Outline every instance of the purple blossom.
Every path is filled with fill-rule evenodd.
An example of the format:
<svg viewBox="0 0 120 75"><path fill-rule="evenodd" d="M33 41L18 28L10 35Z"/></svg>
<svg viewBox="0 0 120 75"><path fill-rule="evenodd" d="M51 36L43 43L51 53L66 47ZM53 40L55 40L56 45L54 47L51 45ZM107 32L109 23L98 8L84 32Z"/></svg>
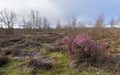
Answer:
<svg viewBox="0 0 120 75"><path fill-rule="evenodd" d="M62 40L63 46L64 44L64 47L67 51L69 54L75 54L76 51L81 52L88 53L92 53L98 51L104 51L105 50L103 45L98 44L96 41L91 40L89 36L86 34L82 34L84 35L79 35L74 38L68 37L70 36L65 36Z"/></svg>
<svg viewBox="0 0 120 75"><path fill-rule="evenodd" d="M75 40L74 38L74 42L78 45L79 45L89 40L90 39L88 35L86 34L81 35L76 36Z"/></svg>
<svg viewBox="0 0 120 75"><path fill-rule="evenodd" d="M68 36L66 36L62 39L62 43L67 43L71 42L71 38Z"/></svg>

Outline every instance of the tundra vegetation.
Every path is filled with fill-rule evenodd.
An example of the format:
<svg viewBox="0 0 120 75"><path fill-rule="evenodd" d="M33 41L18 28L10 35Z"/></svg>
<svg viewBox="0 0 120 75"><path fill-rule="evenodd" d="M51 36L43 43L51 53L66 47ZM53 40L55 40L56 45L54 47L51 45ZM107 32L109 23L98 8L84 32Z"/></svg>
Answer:
<svg viewBox="0 0 120 75"><path fill-rule="evenodd" d="M56 24L56 28L51 28L49 20L44 16L40 15L40 11L32 10L27 18L25 17L22 18L22 25L21 25L16 28L14 26L18 19L17 18L17 14L14 13L16 12L5 10L0 11L0 23L1 21L0 30L0 75L119 75L120 73L120 31L119 27L115 27L115 24L119 24L119 18L115 20L111 19L110 23L111 27L106 27L104 23L104 15L102 14L98 15L95 20L95 25L94 23L92 27L90 26L85 26L88 24L83 23L79 23L77 22L77 18L73 17L72 18L66 25L63 25L59 19L57 20Z"/></svg>

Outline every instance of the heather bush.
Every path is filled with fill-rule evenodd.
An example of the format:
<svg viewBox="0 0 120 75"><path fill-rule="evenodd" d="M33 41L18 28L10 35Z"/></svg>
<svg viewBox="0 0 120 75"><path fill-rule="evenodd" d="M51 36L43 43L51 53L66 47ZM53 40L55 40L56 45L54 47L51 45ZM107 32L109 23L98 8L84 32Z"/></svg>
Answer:
<svg viewBox="0 0 120 75"><path fill-rule="evenodd" d="M28 63L27 66L28 67L30 67L37 71L38 70L50 70L53 66L51 62L41 59L37 59L31 58Z"/></svg>
<svg viewBox="0 0 120 75"><path fill-rule="evenodd" d="M41 46L41 42L39 41L38 41L31 39L26 39L24 43L25 48L26 47L30 47Z"/></svg>
<svg viewBox="0 0 120 75"><path fill-rule="evenodd" d="M84 62L86 62L88 64L93 66L99 63L101 64L106 60L107 56L107 52L104 47L104 45L101 45L99 44L95 41L91 40L91 38L86 34L81 34L83 35L79 35L74 38L72 37L66 36L62 39L63 49L64 47L67 51L68 57L72 59L73 60L75 60L77 64Z"/></svg>
<svg viewBox="0 0 120 75"><path fill-rule="evenodd" d="M12 54L11 50L10 49L6 49L3 51L3 55L8 55Z"/></svg>
<svg viewBox="0 0 120 75"><path fill-rule="evenodd" d="M2 56L0 56L0 67L8 63L9 63L9 58Z"/></svg>
<svg viewBox="0 0 120 75"><path fill-rule="evenodd" d="M11 51L12 55L15 56L19 56L21 54L21 50L18 48L19 49L15 48L12 50Z"/></svg>
<svg viewBox="0 0 120 75"><path fill-rule="evenodd" d="M4 51L4 55L7 55L12 54L12 56L19 56L22 52L21 48L23 47L20 45L15 45L12 47L8 48Z"/></svg>

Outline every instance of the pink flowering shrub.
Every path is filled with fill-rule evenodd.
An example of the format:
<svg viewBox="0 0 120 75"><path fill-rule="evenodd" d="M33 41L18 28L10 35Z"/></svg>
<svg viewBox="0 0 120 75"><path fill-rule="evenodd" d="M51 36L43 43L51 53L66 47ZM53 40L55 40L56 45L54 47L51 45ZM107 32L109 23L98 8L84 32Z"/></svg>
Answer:
<svg viewBox="0 0 120 75"><path fill-rule="evenodd" d="M104 61L104 59L102 58L106 57L106 55L107 51L105 50L104 45L101 45L99 44L95 41L91 40L89 36L86 34L81 34L83 35L79 35L74 38L67 36L64 37L61 42L63 44L63 48L67 50L67 53L69 57L75 60L79 61L80 60L81 62L82 59L85 60L90 63L91 61L92 63L95 62L93 63L100 62Z"/></svg>

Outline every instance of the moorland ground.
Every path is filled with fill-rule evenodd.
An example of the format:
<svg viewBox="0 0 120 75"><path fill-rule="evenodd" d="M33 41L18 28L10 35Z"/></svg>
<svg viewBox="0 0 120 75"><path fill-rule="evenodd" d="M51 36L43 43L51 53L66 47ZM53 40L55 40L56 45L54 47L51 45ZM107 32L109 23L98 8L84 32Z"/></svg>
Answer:
<svg viewBox="0 0 120 75"><path fill-rule="evenodd" d="M28 29L14 29L13 34L6 35L4 32L4 29L0 29L0 75L119 75L120 73L120 30L119 28L104 28L100 29L92 28L77 28L74 30L67 28L69 29L54 29L46 30ZM77 35L83 34L86 33L91 37L91 39L96 41L100 44L104 43L106 40L110 42L107 45L106 50L108 50L110 56L115 56L117 57L113 60L116 61L117 58L117 63L118 65L117 70L114 71L115 67L114 68L112 64L112 69L105 68L99 68L95 66L90 66L92 65L86 67L84 62L83 65L85 65L81 67L82 71L79 71L79 69L69 67L72 62L72 61L68 56L65 49L61 48L60 40L65 36L70 36L74 37ZM110 63L112 62L107 62Z"/></svg>

